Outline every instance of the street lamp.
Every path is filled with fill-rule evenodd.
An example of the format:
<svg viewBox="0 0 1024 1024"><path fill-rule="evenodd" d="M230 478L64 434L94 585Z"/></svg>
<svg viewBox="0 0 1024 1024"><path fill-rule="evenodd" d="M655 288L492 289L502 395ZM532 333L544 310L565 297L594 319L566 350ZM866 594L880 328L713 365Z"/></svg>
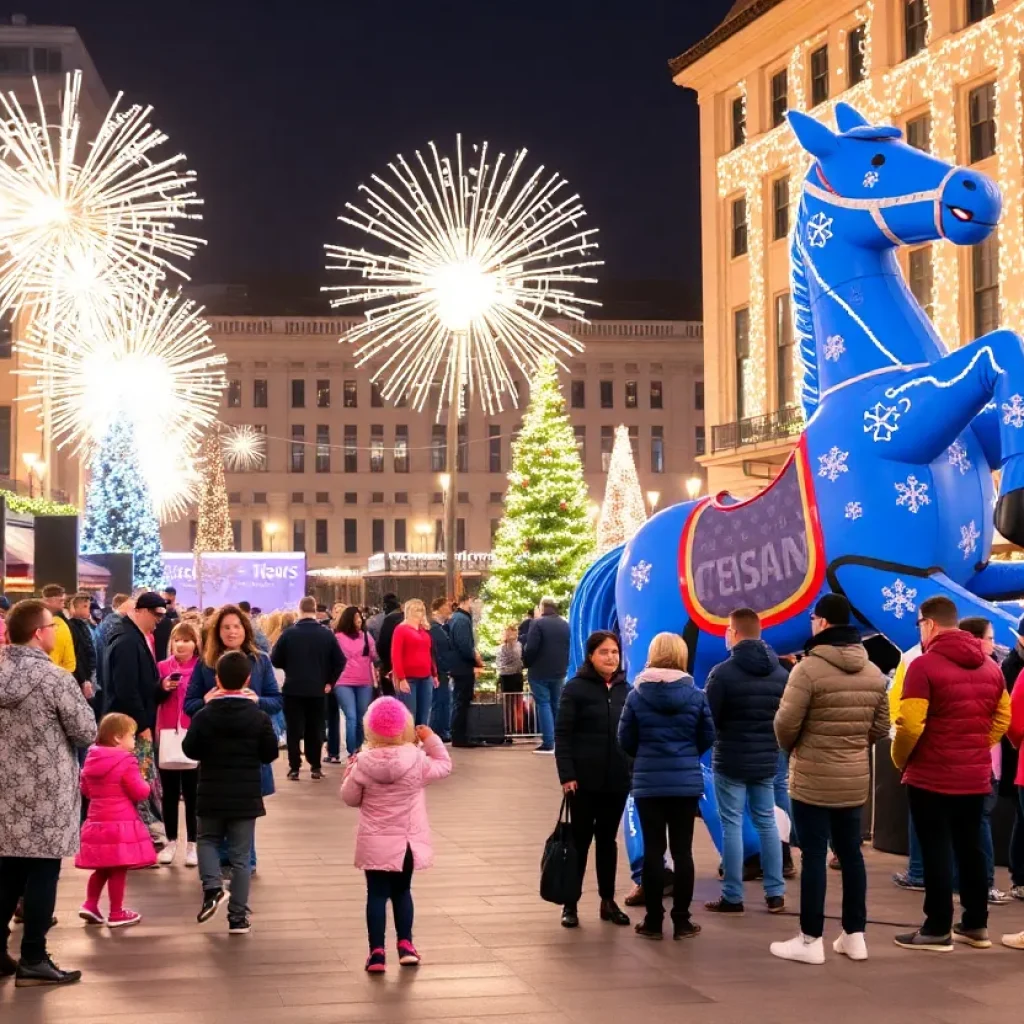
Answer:
<svg viewBox="0 0 1024 1024"><path fill-rule="evenodd" d="M688 495L691 500L695 500L700 493L702 486L702 482L699 477L693 476L685 480L685 487Z"/></svg>
<svg viewBox="0 0 1024 1024"><path fill-rule="evenodd" d="M421 522L416 525L415 530L416 534L421 538L419 545L421 553L426 553L428 550L428 538L432 531L430 524L426 522Z"/></svg>
<svg viewBox="0 0 1024 1024"><path fill-rule="evenodd" d="M35 453L25 452L22 457L27 470L29 487L30 497L34 497L34 482L37 478L41 485L45 475L47 466Z"/></svg>
<svg viewBox="0 0 1024 1024"><path fill-rule="evenodd" d="M656 490L650 490L646 492L646 496L651 508L651 513L653 516L660 499L660 492Z"/></svg>
<svg viewBox="0 0 1024 1024"><path fill-rule="evenodd" d="M279 531L279 524L273 521L267 523L265 528L270 544L270 550L274 552L274 540Z"/></svg>

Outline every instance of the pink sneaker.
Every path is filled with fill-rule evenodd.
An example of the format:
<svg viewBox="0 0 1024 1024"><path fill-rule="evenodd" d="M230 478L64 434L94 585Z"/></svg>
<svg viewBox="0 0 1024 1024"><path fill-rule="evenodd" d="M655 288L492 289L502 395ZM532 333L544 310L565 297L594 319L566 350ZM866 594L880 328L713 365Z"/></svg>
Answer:
<svg viewBox="0 0 1024 1024"><path fill-rule="evenodd" d="M129 927L137 924L142 920L142 915L135 911L126 908L119 911L112 911L109 916L106 922L109 928Z"/></svg>
<svg viewBox="0 0 1024 1024"><path fill-rule="evenodd" d="M91 924L102 925L107 923L101 912L98 905L87 901L81 907L79 913L80 918Z"/></svg>
<svg viewBox="0 0 1024 1024"><path fill-rule="evenodd" d="M411 941L401 939L398 943L399 962L401 966L418 966L422 961Z"/></svg>
<svg viewBox="0 0 1024 1024"><path fill-rule="evenodd" d="M383 973L386 969L386 954L384 949L379 948L371 950L365 966L366 973Z"/></svg>

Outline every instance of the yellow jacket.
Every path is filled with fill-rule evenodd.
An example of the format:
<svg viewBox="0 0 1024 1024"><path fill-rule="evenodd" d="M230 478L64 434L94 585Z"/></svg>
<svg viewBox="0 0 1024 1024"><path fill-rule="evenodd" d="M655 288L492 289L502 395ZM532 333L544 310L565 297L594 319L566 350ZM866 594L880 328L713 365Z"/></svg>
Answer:
<svg viewBox="0 0 1024 1024"><path fill-rule="evenodd" d="M50 655L51 661L58 666L73 674L76 667L76 661L72 636L67 622L61 616L54 614L55 630L55 646Z"/></svg>

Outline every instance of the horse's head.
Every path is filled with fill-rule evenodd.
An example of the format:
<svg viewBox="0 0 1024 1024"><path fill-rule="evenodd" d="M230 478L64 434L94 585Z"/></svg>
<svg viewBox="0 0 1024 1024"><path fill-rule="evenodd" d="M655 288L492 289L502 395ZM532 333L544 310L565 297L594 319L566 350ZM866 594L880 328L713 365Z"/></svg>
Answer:
<svg viewBox="0 0 1024 1024"><path fill-rule="evenodd" d="M833 209L842 234L857 246L881 249L945 238L959 245L974 245L984 240L997 224L1003 203L998 187L988 176L967 168L952 166L903 142L901 132L896 127L869 124L853 107L841 102L836 105L838 134L810 116L792 110L787 117L802 147L816 159L805 181L805 191Z"/></svg>

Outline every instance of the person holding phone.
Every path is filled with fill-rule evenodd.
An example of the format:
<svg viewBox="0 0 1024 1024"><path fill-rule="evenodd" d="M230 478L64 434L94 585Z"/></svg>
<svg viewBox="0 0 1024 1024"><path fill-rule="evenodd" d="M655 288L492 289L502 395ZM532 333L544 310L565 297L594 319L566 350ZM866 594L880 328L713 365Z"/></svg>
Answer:
<svg viewBox="0 0 1024 1024"><path fill-rule="evenodd" d="M170 656L158 664L160 683L156 698L157 704L156 728L158 744L164 731L177 731L184 735L191 720L184 710L185 697L192 673L198 661L200 642L199 633L192 623L180 621L172 628L168 642ZM179 801L183 801L187 841L185 867L196 867L198 863L196 810L198 777L198 768L173 768L160 766L159 771L163 795L163 815L168 841L158 856L158 863L167 867L173 863L176 857L179 822ZM161 755L158 747L158 764Z"/></svg>

